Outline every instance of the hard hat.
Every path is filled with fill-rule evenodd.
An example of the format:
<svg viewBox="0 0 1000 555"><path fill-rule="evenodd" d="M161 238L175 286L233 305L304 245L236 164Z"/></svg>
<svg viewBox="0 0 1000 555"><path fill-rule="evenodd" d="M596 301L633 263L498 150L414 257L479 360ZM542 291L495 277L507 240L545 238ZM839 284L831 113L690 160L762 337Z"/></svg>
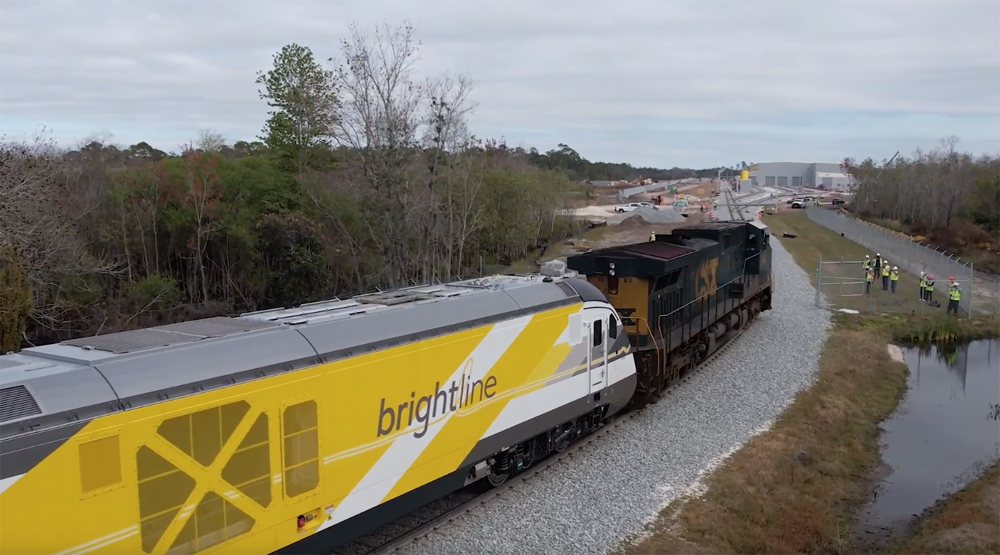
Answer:
<svg viewBox="0 0 1000 555"><path fill-rule="evenodd" d="M869 259L870 257L867 253L865 256L866 259Z"/></svg>
<svg viewBox="0 0 1000 555"><path fill-rule="evenodd" d="M927 274L923 271L921 271L920 274L922 277L926 275Z"/></svg>
<svg viewBox="0 0 1000 555"><path fill-rule="evenodd" d="M880 256L880 253L876 253L876 256Z"/></svg>
<svg viewBox="0 0 1000 555"><path fill-rule="evenodd" d="M898 270L898 266L893 266L893 270Z"/></svg>
<svg viewBox="0 0 1000 555"><path fill-rule="evenodd" d="M950 280L948 281L954 281L954 278L950 276L948 279Z"/></svg>
<svg viewBox="0 0 1000 555"><path fill-rule="evenodd" d="M958 287L958 286L957 282L951 282L950 285L952 287Z"/></svg>
<svg viewBox="0 0 1000 555"><path fill-rule="evenodd" d="M929 274L926 276L930 279L933 279L934 278L933 274Z"/></svg>

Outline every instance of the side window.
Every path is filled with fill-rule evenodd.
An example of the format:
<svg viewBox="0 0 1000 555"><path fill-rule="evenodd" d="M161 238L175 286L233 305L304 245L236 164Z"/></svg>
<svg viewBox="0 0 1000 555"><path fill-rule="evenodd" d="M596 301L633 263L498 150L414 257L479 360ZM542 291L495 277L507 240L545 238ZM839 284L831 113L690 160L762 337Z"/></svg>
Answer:
<svg viewBox="0 0 1000 555"><path fill-rule="evenodd" d="M319 482L318 423L316 402L311 400L289 406L284 409L282 417L283 455L282 481L284 486L286 498L293 498L313 490L317 487Z"/></svg>
<svg viewBox="0 0 1000 555"><path fill-rule="evenodd" d="M613 315L609 316L609 320L608 335L610 339L616 339L618 336L618 323L616 317Z"/></svg>
<svg viewBox="0 0 1000 555"><path fill-rule="evenodd" d="M593 346L597 347L601 345L603 340L603 319L593 321Z"/></svg>

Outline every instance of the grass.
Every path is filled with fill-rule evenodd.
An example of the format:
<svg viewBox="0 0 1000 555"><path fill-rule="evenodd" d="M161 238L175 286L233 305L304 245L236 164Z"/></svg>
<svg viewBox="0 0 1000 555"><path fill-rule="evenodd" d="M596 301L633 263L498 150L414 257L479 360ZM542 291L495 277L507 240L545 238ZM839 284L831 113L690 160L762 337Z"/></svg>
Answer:
<svg viewBox="0 0 1000 555"><path fill-rule="evenodd" d="M1000 554L1000 486L1000 463L995 463L976 480L943 502L922 519L915 534L902 547L898 552L905 555L926 553L955 554L989 553Z"/></svg>
<svg viewBox="0 0 1000 555"><path fill-rule="evenodd" d="M870 295L864 295L864 274L861 263L866 254L874 257L875 253L808 219L803 211L788 211L765 217L764 221L797 263L809 273L811 284L816 285L817 256L821 256L824 263L822 269L822 290L828 303L835 308L846 308L860 311L918 315L938 313L944 313L947 302L946 293L939 289L935 293L936 299L943 302L941 308L932 308L920 302L918 293L919 277L901 270L896 293L882 291L880 275L873 284ZM781 238L785 232L796 234L796 238ZM885 253L892 265L891 253Z"/></svg>
<svg viewBox="0 0 1000 555"><path fill-rule="evenodd" d="M800 393L770 429L752 439L706 479L700 494L676 501L663 510L641 539L621 545L617 552L624 555L724 553L857 553L854 535L858 508L869 499L871 473L879 467L879 423L894 412L906 389L906 366L891 359L886 348L892 342L924 340L948 341L997 336L1000 322L997 316L955 319L941 312L919 316L833 313L834 327L822 353L815 385ZM802 214L771 216L766 221L776 236L787 230L799 236L781 241L799 265L814 270L817 252L826 258L855 257L864 255L865 249L807 220ZM948 540L957 552L981 552L979 545L990 531L979 526L966 532L946 509L927 521L912 545L913 552L940 547ZM996 494L986 494L985 502L965 505L976 516L965 516L965 522L984 522L995 517ZM916 281L911 275L907 281L915 287Z"/></svg>
<svg viewBox="0 0 1000 555"><path fill-rule="evenodd" d="M863 330L835 328L821 358L816 385L801 393L770 430L754 438L707 479L704 495L673 504L664 511L645 540L620 550L627 555L686 553L838 553L850 551L852 524L855 510L868 496L868 472L878 464L878 422L893 413L906 386L906 366L891 360L886 350L886 335Z"/></svg>

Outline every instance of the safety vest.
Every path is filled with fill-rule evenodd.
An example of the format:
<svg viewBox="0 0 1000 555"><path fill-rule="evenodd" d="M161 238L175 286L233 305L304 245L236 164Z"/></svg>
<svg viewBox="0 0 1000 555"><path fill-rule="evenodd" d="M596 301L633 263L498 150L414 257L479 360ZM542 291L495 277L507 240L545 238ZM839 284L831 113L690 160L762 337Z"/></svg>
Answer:
<svg viewBox="0 0 1000 555"><path fill-rule="evenodd" d="M655 232L651 232L650 236L650 240L651 242L655 242L656 238L656 236Z"/></svg>
<svg viewBox="0 0 1000 555"><path fill-rule="evenodd" d="M873 281L873 276L874 278L873 272L869 272L871 271L867 272L866 273L866 281L870 283Z"/></svg>
<svg viewBox="0 0 1000 555"><path fill-rule="evenodd" d="M866 271L867 270L871 268L871 261L868 259L866 259L863 263L863 267Z"/></svg>
<svg viewBox="0 0 1000 555"><path fill-rule="evenodd" d="M889 276L889 272L890 273L888 268L883 266L882 270L881 271L881 275L884 277Z"/></svg>
<svg viewBox="0 0 1000 555"><path fill-rule="evenodd" d="M926 280L924 286L925 290L930 291L934 290L934 281L932 280Z"/></svg>
<svg viewBox="0 0 1000 555"><path fill-rule="evenodd" d="M949 299L952 301L960 301L961 294L960 290L956 287L952 287L949 293Z"/></svg>
<svg viewBox="0 0 1000 555"><path fill-rule="evenodd" d="M898 281L899 277L899 272L894 270L890 272L890 279L893 281Z"/></svg>

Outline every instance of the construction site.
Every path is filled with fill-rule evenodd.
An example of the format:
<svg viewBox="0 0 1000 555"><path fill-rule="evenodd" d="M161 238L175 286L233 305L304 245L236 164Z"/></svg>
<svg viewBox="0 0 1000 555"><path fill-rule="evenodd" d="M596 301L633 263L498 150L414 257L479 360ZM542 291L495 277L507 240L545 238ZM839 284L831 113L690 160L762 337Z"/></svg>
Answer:
<svg viewBox="0 0 1000 555"><path fill-rule="evenodd" d="M576 236L550 245L542 251L533 253L525 260L508 267L508 271L533 271L547 262L563 260L568 256L597 249L647 240L652 233L665 234L678 227L705 222L739 219L755 219L781 211L799 208L805 198L810 203L839 203L846 200L847 195L818 189L753 186L744 171L737 179L711 178L693 178L657 183L647 179L613 183L593 188L589 199L580 206L565 210L565 214L586 223L586 231Z"/></svg>

